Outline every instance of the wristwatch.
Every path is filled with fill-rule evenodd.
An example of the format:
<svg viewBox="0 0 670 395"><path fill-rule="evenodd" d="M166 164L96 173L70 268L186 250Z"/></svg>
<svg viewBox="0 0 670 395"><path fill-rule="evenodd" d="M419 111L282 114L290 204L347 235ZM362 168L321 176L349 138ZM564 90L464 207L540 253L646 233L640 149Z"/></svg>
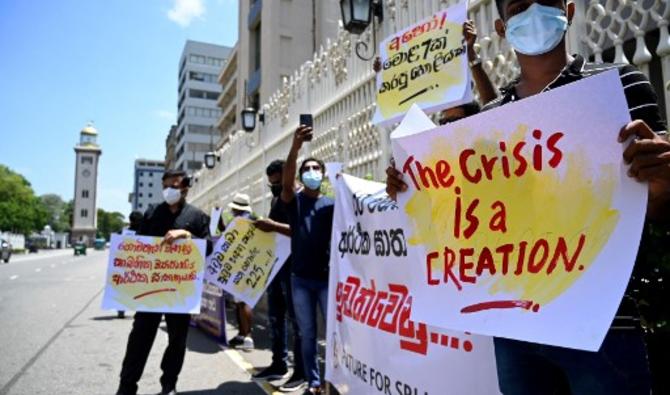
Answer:
<svg viewBox="0 0 670 395"><path fill-rule="evenodd" d="M482 64L482 60L481 57L477 56L474 60L469 62L469 67L472 68L474 67Z"/></svg>

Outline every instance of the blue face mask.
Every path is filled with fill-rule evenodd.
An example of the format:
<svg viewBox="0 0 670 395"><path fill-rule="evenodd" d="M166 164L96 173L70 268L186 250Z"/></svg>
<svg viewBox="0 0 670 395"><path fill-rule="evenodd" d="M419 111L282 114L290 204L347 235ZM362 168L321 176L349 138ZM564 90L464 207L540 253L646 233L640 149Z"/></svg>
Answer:
<svg viewBox="0 0 670 395"><path fill-rule="evenodd" d="M507 21L506 34L506 38L514 49L520 53L531 56L544 54L554 49L562 40L568 26L568 21L563 11L559 8L542 5L535 3L523 12L514 16Z"/></svg>
<svg viewBox="0 0 670 395"><path fill-rule="evenodd" d="M313 170L308 171L303 173L301 177L303 183L308 189L313 190L319 190L321 185L323 176L321 172Z"/></svg>

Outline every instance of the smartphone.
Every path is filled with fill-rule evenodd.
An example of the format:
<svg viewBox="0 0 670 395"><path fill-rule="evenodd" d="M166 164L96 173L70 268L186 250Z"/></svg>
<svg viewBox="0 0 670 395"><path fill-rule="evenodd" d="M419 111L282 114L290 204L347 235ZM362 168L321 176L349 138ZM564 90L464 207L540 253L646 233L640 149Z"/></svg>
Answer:
<svg viewBox="0 0 670 395"><path fill-rule="evenodd" d="M312 114L300 114L299 119L299 124L311 127L313 127L313 118ZM310 134L309 138L305 140L307 141L311 141L312 139L312 135Z"/></svg>

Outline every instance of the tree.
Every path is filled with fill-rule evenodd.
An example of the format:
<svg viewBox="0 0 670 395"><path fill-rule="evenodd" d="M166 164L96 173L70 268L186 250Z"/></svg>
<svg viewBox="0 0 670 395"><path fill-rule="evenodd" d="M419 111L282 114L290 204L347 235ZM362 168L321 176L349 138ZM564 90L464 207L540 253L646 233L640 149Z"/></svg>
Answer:
<svg viewBox="0 0 670 395"><path fill-rule="evenodd" d="M71 228L69 219L67 215L66 210L68 203L64 202L60 196L55 194L46 194L39 197L41 201L48 213L47 222L53 231L58 232L68 232Z"/></svg>
<svg viewBox="0 0 670 395"><path fill-rule="evenodd" d="M13 171L6 166L0 164L0 230L10 231L27 235L34 231L39 231L47 224L47 220L49 216L47 210L39 199L35 194L29 182L21 175Z"/></svg>
<svg viewBox="0 0 670 395"><path fill-rule="evenodd" d="M105 240L109 240L112 233L118 233L122 230L125 225L124 218L124 214L117 212L107 212L102 209L97 209L97 230L96 237L100 238L104 238Z"/></svg>

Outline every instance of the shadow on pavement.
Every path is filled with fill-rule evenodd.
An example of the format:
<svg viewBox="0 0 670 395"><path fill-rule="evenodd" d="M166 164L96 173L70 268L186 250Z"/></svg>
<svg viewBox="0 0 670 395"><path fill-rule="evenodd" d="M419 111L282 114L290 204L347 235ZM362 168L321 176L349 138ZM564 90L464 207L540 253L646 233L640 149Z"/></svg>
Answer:
<svg viewBox="0 0 670 395"><path fill-rule="evenodd" d="M125 318L118 318L116 314L112 315L106 316L99 316L91 318L90 319L90 320L97 321L109 321L118 319L122 320ZM126 315L126 318L133 318L131 317L127 317Z"/></svg>
<svg viewBox="0 0 670 395"><path fill-rule="evenodd" d="M218 394L233 395L242 395L265 394L255 383L248 383L231 381L233 382L229 382L223 383L215 389L178 392L182 395L214 395Z"/></svg>

